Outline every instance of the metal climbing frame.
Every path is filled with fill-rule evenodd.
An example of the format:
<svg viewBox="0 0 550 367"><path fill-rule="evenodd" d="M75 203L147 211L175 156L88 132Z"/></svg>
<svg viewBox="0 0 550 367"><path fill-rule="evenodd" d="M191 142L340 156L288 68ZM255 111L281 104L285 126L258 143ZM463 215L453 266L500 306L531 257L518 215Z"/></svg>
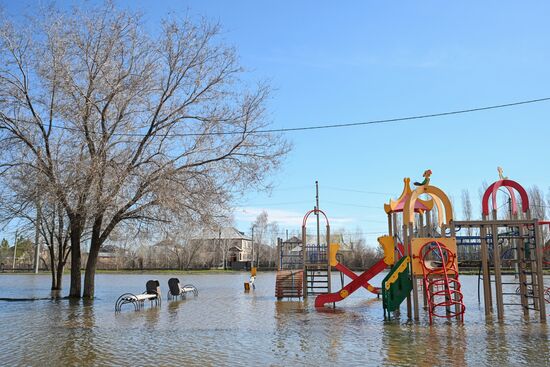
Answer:
<svg viewBox="0 0 550 367"><path fill-rule="evenodd" d="M430 325L434 317L450 319L455 317L462 322L465 309L458 273L456 258L456 254L451 251L441 242L434 239L425 243L420 250L420 262L422 266L423 276L423 287L428 307ZM435 259L442 264L434 267L429 264ZM444 313L440 310L444 308Z"/></svg>
<svg viewBox="0 0 550 367"><path fill-rule="evenodd" d="M541 321L546 321L545 302L545 291L543 275L543 248L540 227L537 219L523 219L495 220L484 219L477 221L457 221L453 223L456 227L465 228L472 228L479 233L480 240L481 266L483 285L483 298L485 314L490 315L496 308L498 320L503 320L505 306L517 306L522 308L524 317L530 317L530 311L538 313ZM514 265L507 274L503 274L502 254L505 244L513 256L509 261Z"/></svg>
<svg viewBox="0 0 550 367"><path fill-rule="evenodd" d="M314 209L307 212L303 218L302 229L302 252L304 269L303 284L303 296L305 299L309 295L313 295L331 293L331 267L329 263L330 255L330 225L327 215L320 209L316 207ZM313 213L317 218L317 240L315 245L307 245L307 232L306 227L308 218ZM320 244L320 238L318 220L320 214L324 216L326 223L326 244Z"/></svg>
<svg viewBox="0 0 550 367"><path fill-rule="evenodd" d="M543 275L543 263L544 249L540 222L536 219L532 219L529 208L529 198L525 189L514 180L502 179L490 185L485 192L482 199L482 220L474 221L457 221L453 223L453 232L457 228L474 228L479 234L483 280L485 315L489 315L494 311L493 294L494 289L498 320L503 320L505 306L520 306L524 315L527 319L532 311L538 313L541 321L546 322L545 290ZM497 219L497 191L501 188L507 188L511 205L509 219ZM503 277L501 257L503 238L513 255L514 270L513 276ZM517 192L520 196L521 208L519 208L515 196ZM490 249L493 253L491 263ZM492 210L488 209L492 203Z"/></svg>

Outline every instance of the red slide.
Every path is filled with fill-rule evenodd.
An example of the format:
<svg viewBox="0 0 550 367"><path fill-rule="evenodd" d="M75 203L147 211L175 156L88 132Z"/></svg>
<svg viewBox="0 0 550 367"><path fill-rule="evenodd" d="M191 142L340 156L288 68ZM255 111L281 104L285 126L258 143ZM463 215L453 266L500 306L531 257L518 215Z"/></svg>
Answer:
<svg viewBox="0 0 550 367"><path fill-rule="evenodd" d="M315 300L315 307L323 307L325 304L330 303L338 302L344 299L361 287L366 285L370 279L385 269L387 266L383 259L382 259L369 269L358 276L338 292L318 295Z"/></svg>
<svg viewBox="0 0 550 367"><path fill-rule="evenodd" d="M352 271L341 263L339 263L335 266L335 270L336 269L344 274L353 280L359 277L359 276ZM379 287L375 287L370 284L366 282L361 286L363 287L370 292L374 294L378 295L381 293Z"/></svg>

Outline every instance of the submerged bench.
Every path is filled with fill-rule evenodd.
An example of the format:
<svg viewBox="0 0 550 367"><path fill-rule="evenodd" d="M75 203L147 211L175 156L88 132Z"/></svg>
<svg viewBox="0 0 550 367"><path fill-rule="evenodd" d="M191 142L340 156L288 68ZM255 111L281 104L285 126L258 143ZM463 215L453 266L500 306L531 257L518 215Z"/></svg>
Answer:
<svg viewBox="0 0 550 367"><path fill-rule="evenodd" d="M125 293L120 296L115 303L115 311L120 312L123 305L128 304L132 304L136 311L144 308L145 301L150 301L150 306L159 306L161 303L161 297L160 284L158 280L149 280L146 284L146 291L141 294Z"/></svg>
<svg viewBox="0 0 550 367"><path fill-rule="evenodd" d="M174 299L178 299L178 297L185 298L188 293L193 293L194 297L198 296L198 291L195 286L191 284L187 284L182 287L178 278L170 278L168 281L169 290L168 295L168 300Z"/></svg>

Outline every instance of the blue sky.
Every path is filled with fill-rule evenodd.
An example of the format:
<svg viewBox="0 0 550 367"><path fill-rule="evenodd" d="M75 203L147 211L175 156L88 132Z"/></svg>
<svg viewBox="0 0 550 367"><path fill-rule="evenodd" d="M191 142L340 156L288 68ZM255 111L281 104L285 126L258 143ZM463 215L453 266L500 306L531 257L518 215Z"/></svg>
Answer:
<svg viewBox="0 0 550 367"><path fill-rule="evenodd" d="M550 43L549 2L474 1L446 2L302 1L146 1L117 1L123 6L140 9L152 30L168 12L201 16L222 23L225 41L236 47L251 80L270 80L274 90L269 107L273 127L285 128L322 124L346 123L440 112L546 97L550 97ZM314 181L320 181L321 204L336 228L344 227L351 232L364 231L370 244L387 229L383 204L401 193L403 176L418 180L427 167L433 170L432 182L455 199L456 211L460 213L460 193L463 188L470 191L475 213L479 213L478 189L483 181L492 182L497 178L496 166L504 166L505 174L526 186L537 185L547 192L550 185L548 145L550 101L538 104L454 116L382 125L290 133L286 136L294 145L281 170L272 176L275 187L272 193L251 193L237 203L236 222L238 229L248 231L255 216L264 209L280 223L281 229L297 230L301 224L301 216L314 205ZM9 13L15 14L32 1L3 2Z"/></svg>

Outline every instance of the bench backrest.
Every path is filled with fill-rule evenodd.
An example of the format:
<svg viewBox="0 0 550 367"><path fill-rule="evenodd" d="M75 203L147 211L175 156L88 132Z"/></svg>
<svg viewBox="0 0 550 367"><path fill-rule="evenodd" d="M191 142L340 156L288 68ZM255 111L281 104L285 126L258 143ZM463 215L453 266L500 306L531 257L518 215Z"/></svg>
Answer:
<svg viewBox="0 0 550 367"><path fill-rule="evenodd" d="M180 283L178 278L171 278L168 280L168 284L170 291L170 293L175 296L180 294Z"/></svg>
<svg viewBox="0 0 550 367"><path fill-rule="evenodd" d="M156 294L160 296L161 294L160 288L160 284L158 280L148 280L146 284L146 293L149 294Z"/></svg>

